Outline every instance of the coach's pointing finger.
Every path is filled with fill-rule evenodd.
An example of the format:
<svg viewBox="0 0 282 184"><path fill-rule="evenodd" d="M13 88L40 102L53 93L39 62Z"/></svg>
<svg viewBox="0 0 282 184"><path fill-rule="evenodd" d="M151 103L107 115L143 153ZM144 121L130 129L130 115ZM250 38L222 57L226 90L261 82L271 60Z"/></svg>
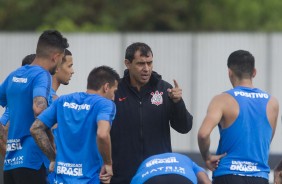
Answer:
<svg viewBox="0 0 282 184"><path fill-rule="evenodd" d="M182 89L180 89L178 84L176 80L172 80L174 81L174 88L170 89L167 89L168 95L173 101L175 103L179 102L181 100L182 96Z"/></svg>

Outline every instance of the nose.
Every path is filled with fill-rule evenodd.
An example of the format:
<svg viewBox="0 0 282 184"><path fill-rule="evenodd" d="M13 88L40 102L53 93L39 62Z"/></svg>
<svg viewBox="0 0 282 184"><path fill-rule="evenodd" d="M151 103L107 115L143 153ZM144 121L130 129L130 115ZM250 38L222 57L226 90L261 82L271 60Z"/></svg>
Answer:
<svg viewBox="0 0 282 184"><path fill-rule="evenodd" d="M146 71L149 71L149 65L146 63L145 63L143 68L145 72Z"/></svg>

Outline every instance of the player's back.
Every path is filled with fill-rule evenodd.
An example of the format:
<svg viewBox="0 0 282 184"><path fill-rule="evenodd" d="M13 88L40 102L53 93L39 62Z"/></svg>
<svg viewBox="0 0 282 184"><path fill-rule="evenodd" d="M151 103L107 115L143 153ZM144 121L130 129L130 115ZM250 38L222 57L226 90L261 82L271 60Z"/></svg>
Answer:
<svg viewBox="0 0 282 184"><path fill-rule="evenodd" d="M272 129L268 120L266 109L270 96L266 93L256 88L249 88L240 86L226 92L232 96L229 98L234 98L238 104L239 108L239 112L238 116L230 126L226 128L219 127L221 137L218 148L217 154L227 153L227 155L221 159L219 166L214 173L214 176L217 176L229 174L235 174L249 176L254 176L263 177L267 179L269 170L268 161L268 153L272 135Z"/></svg>
<svg viewBox="0 0 282 184"><path fill-rule="evenodd" d="M102 164L101 157L97 147L96 140L97 124L100 118L107 120L108 117L103 117L105 109L109 109L115 113L114 103L111 101L99 95L80 92L62 96L57 99L57 115L58 127L56 131L56 139L57 155L56 160L58 177L63 174L62 180L67 181L73 181L74 178L78 178L81 182L85 179L94 178L98 178L98 174ZM79 177L72 177L77 176Z"/></svg>
<svg viewBox="0 0 282 184"><path fill-rule="evenodd" d="M48 97L50 92L51 81L51 77L48 71L39 66L27 65L19 68L15 71L10 74L7 79L6 91L8 103L7 106L9 107L10 115L9 117L10 119L9 136L7 137L15 138L15 135L18 138L28 135L30 135L29 129L31 125L35 119L33 109L33 98L39 93L38 90L40 90L41 81L35 79L38 79L40 75L44 75L40 78L43 80L50 80L44 82L49 84L44 87L46 91L43 97Z"/></svg>
<svg viewBox="0 0 282 184"><path fill-rule="evenodd" d="M7 170L16 168L20 167L24 167L36 169L40 168L43 161L44 156L34 141L30 134L30 128L35 119L33 108L33 99L39 96L43 97L48 98L50 92L51 80L51 76L48 71L39 66L26 65L17 69L8 76L4 82L2 87L5 88L7 97L7 104L6 104L9 108L9 114L10 124L8 133L7 144L7 148L4 169Z"/></svg>

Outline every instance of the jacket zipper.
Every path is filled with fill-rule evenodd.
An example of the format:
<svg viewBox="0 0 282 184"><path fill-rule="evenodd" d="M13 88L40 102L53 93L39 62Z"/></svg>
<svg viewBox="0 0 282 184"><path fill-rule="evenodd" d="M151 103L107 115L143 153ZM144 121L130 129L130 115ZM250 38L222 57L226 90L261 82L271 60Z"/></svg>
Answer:
<svg viewBox="0 0 282 184"><path fill-rule="evenodd" d="M140 98L139 105L140 120L140 134L141 148L141 155L142 153L141 157L143 158L141 158L143 161L144 157L144 144L143 129L143 120L142 116L143 118L142 113L142 101Z"/></svg>

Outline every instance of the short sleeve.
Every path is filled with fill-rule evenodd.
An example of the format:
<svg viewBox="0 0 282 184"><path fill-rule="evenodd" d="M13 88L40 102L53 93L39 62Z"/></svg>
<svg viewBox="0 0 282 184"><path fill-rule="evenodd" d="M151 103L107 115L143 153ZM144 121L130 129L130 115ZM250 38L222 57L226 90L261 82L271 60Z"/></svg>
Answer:
<svg viewBox="0 0 282 184"><path fill-rule="evenodd" d="M49 102L49 100L51 88L52 81L51 76L48 71L44 71L41 73L37 75L39 76L35 77L33 85L33 98L40 96L43 97Z"/></svg>
<svg viewBox="0 0 282 184"><path fill-rule="evenodd" d="M55 124L57 123L57 110L58 100L54 101L51 105L52 106L50 106L41 113L37 118L38 119L42 122L48 127L50 128Z"/></svg>
<svg viewBox="0 0 282 184"><path fill-rule="evenodd" d="M4 107L7 105L6 91L7 85L7 80L9 79L7 79L1 84L0 85L0 105Z"/></svg>
<svg viewBox="0 0 282 184"><path fill-rule="evenodd" d="M97 117L97 122L99 122L101 120L109 121L112 126L112 121L114 120L116 112L116 107L113 101L109 100L105 100L101 102L100 105L99 111Z"/></svg>
<svg viewBox="0 0 282 184"><path fill-rule="evenodd" d="M192 167L195 174L197 175L198 172L205 172L205 171L202 167L198 166L195 162L192 162Z"/></svg>

